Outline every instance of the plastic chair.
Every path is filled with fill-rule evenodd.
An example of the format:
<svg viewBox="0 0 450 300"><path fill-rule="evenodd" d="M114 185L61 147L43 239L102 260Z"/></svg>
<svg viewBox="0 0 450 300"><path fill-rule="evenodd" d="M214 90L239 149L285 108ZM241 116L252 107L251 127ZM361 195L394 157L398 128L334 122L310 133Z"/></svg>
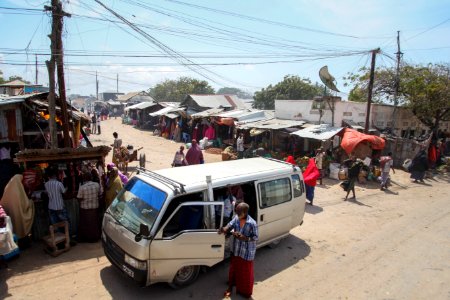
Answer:
<svg viewBox="0 0 450 300"><path fill-rule="evenodd" d="M66 251L70 250L69 224L66 220L49 226L50 235L43 237L43 240L46 245L45 251L49 254L55 257ZM64 233L58 231L59 228L64 228Z"/></svg>

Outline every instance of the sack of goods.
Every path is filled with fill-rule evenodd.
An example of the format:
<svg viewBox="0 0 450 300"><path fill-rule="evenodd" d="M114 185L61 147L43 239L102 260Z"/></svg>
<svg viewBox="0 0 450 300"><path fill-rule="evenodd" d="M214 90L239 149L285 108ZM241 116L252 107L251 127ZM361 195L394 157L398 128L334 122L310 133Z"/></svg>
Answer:
<svg viewBox="0 0 450 300"><path fill-rule="evenodd" d="M338 179L341 180L346 180L347 178L347 172L345 168L341 168L338 172Z"/></svg>

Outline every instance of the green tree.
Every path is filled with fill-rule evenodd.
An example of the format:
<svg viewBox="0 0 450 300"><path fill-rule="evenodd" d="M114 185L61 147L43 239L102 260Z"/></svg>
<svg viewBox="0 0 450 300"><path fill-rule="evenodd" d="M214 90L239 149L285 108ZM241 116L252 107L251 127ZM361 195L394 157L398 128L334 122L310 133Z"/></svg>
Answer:
<svg viewBox="0 0 450 300"><path fill-rule="evenodd" d="M450 120L450 69L449 65L435 64L430 64L426 66L416 65L405 65L400 70L397 99L399 104L410 108L418 119L436 133L439 127L440 122ZM384 102L393 103L396 84L396 70L391 68L380 68L375 71L375 76L373 92L373 98L375 102ZM362 69L356 74L349 74L345 79L347 81L346 85L352 84L354 85L349 94L349 100L367 102L367 89L369 77L369 69Z"/></svg>
<svg viewBox="0 0 450 300"><path fill-rule="evenodd" d="M389 102L393 101L395 88L396 73L394 69L386 68L378 68L375 72L372 99L373 102L378 103ZM344 86L349 86L353 85L348 98L350 101L363 102L367 102L368 94L368 86L370 74L370 70L367 68L362 68L355 74L350 72L347 77L343 77L345 81ZM402 101L403 97L399 96L398 100Z"/></svg>
<svg viewBox="0 0 450 300"><path fill-rule="evenodd" d="M3 78L3 73L0 69L0 84L3 84L5 82Z"/></svg>
<svg viewBox="0 0 450 300"><path fill-rule="evenodd" d="M275 85L270 85L260 91L255 92L253 107L260 109L274 109L275 99L280 100L307 99L313 99L314 96L322 96L325 89L323 85L319 85L318 83L312 84L310 80L293 75L286 75L283 80Z"/></svg>
<svg viewBox="0 0 450 300"><path fill-rule="evenodd" d="M237 95L239 98L244 99L249 99L253 98L253 95L252 95L248 92L242 90L238 88L228 87L223 87L225 88L220 88L217 92L217 94L222 94Z"/></svg>
<svg viewBox="0 0 450 300"><path fill-rule="evenodd" d="M407 100L406 104L420 121L427 126L436 134L439 128L440 121L450 121L450 65L430 64L427 66L407 66L403 68L403 75L400 84L402 92Z"/></svg>
<svg viewBox="0 0 450 300"><path fill-rule="evenodd" d="M187 94L215 94L214 90L207 81L186 77L181 77L176 80L166 80L158 84L154 87L150 89L150 94L156 101L160 101L180 102L184 99Z"/></svg>

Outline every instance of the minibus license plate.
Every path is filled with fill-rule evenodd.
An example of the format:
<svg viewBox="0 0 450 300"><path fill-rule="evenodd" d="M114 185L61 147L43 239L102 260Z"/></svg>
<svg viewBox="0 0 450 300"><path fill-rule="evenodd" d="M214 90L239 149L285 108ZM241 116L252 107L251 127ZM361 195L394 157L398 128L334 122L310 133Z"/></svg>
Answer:
<svg viewBox="0 0 450 300"><path fill-rule="evenodd" d="M125 273L129 276L133 278L134 278L134 272L126 266L124 265L122 265L122 268Z"/></svg>

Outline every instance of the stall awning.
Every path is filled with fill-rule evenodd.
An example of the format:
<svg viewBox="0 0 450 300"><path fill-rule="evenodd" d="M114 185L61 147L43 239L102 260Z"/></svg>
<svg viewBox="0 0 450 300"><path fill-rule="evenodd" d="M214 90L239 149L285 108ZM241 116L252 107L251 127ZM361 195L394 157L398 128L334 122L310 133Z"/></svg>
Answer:
<svg viewBox="0 0 450 300"><path fill-rule="evenodd" d="M238 123L237 128L242 129L249 129L253 128L264 129L270 129L275 130L293 127L300 126L301 126L306 122L302 121L288 120L280 119L272 118L274 119L262 120L254 122L247 122L242 124Z"/></svg>
<svg viewBox="0 0 450 300"><path fill-rule="evenodd" d="M333 127L327 124L323 124L319 125L316 125L305 128L291 133L292 135L296 135L300 137L305 138L320 140L326 140L330 139L343 130L343 128L341 127Z"/></svg>
<svg viewBox="0 0 450 300"><path fill-rule="evenodd" d="M379 150L383 149L385 146L385 140L382 138L377 136L361 133L353 129L345 128L341 144L341 146L347 154L350 154L356 146L360 143L364 141L369 142L372 149Z"/></svg>
<svg viewBox="0 0 450 300"><path fill-rule="evenodd" d="M153 117L160 116L166 116L173 119L179 116L178 111L183 110L179 107L169 106L164 108L163 108L155 112L149 113L149 115Z"/></svg>
<svg viewBox="0 0 450 300"><path fill-rule="evenodd" d="M357 123L351 120L342 120L343 123L349 126L354 129L360 130L364 130L364 127Z"/></svg>
<svg viewBox="0 0 450 300"><path fill-rule="evenodd" d="M212 108L203 111L192 114L191 115L192 118L202 118L206 117L215 116L219 113L223 112L224 109L222 108Z"/></svg>
<svg viewBox="0 0 450 300"><path fill-rule="evenodd" d="M125 108L125 111L128 111L134 109L139 110L143 110L143 109L157 105L157 103L153 102L140 102L142 103L138 103Z"/></svg>

